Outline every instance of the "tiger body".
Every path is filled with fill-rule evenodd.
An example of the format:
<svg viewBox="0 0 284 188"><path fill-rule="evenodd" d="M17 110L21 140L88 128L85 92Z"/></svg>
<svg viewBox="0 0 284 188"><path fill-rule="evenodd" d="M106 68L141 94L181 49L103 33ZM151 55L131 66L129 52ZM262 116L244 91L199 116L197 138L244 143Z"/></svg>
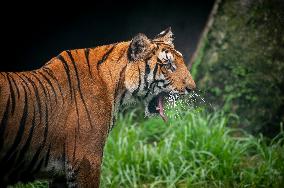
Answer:
<svg viewBox="0 0 284 188"><path fill-rule="evenodd" d="M173 53L176 59L180 59L182 63L169 67L177 71L171 71L171 79L167 80L164 66L160 66L157 62L168 56L162 49L174 50L172 46L161 39L172 32L168 29L161 37L151 41L142 35L138 36L131 41L91 48L64 51L37 70L22 72L0 72L0 183L1 187L20 181L29 181L35 178L46 178L59 180L69 187L99 187L100 170L103 154L103 150L106 139L115 122L115 116L120 106L139 97L145 99L145 106L156 96L163 92L175 91L179 93L195 87L194 83L179 53L175 51ZM144 109L146 115L152 114L153 109L149 107Z"/></svg>

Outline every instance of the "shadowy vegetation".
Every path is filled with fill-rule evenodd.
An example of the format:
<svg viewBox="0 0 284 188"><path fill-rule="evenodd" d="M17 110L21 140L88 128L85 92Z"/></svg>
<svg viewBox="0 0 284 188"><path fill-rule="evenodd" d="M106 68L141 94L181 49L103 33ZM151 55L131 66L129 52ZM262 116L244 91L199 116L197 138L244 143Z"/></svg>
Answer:
<svg viewBox="0 0 284 188"><path fill-rule="evenodd" d="M193 74L199 88L208 91L214 104L224 107L224 110L237 113L240 117L240 125L247 128L255 133L261 130L265 133L276 133L279 129L280 122L284 120L284 35L284 3L278 0L265 0L261 1L251 0L242 0L238 1L230 0L223 0L218 11L213 24L206 38L203 42L203 48L197 53L199 54L196 60L193 64Z"/></svg>

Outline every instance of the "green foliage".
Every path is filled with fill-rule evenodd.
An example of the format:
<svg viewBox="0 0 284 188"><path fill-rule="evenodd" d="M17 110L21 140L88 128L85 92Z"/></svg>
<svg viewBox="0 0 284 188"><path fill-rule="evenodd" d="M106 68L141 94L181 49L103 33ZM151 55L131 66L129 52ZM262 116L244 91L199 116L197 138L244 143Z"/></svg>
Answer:
<svg viewBox="0 0 284 188"><path fill-rule="evenodd" d="M43 180L41 181L35 181L31 183L24 184L20 183L16 185L12 186L8 186L8 188L47 188L48 186L48 182Z"/></svg>
<svg viewBox="0 0 284 188"><path fill-rule="evenodd" d="M105 149L105 156L103 165L102 182L102 187L233 187L279 187L284 184L283 180L284 172L284 133L279 134L278 137L268 143L263 137L256 138L240 130L228 128L229 119L234 116L226 116L222 113L217 113L209 114L205 112L193 112L179 111L180 115L173 118L166 124L159 118L154 118L143 121L140 123L135 122L135 113L119 118L118 124L111 134ZM177 112L168 112L172 117Z"/></svg>
<svg viewBox="0 0 284 188"><path fill-rule="evenodd" d="M241 126L248 127L255 132L264 127L273 130L272 126L277 126L284 121L284 27L284 18L283 3L276 0L270 0L256 1L248 0L244 1L224 0L221 4L212 27L205 40L196 62L193 63L194 77L200 89L208 91L211 96L211 101L220 106L224 106L225 110L231 112L235 112L241 117Z"/></svg>

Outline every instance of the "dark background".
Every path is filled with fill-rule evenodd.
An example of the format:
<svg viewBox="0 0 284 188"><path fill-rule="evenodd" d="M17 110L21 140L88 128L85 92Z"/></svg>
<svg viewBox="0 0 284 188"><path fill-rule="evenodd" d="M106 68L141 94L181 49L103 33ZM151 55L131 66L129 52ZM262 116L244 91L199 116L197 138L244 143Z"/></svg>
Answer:
<svg viewBox="0 0 284 188"><path fill-rule="evenodd" d="M46 2L41 2L29 4L25 3L21 4L14 2L9 5L3 5L1 15L2 48L1 53L2 60L0 66L0 71L16 71L31 70L40 67L50 59L64 50L71 49L90 47L122 41L130 40L136 34L140 32L144 33L151 38L163 30L170 26L175 35L175 45L178 50L182 52L187 63L195 47L208 16L213 5L213 0L209 1L126 1L109 1L103 2L93 2L90 4L84 1L71 2L64 4Z"/></svg>

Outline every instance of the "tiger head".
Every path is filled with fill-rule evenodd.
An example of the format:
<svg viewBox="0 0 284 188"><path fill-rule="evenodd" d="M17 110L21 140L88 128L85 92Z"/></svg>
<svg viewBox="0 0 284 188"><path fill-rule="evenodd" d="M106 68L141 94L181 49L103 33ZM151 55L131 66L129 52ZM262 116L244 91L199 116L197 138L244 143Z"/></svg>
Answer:
<svg viewBox="0 0 284 188"><path fill-rule="evenodd" d="M195 89L195 83L185 64L182 54L174 48L173 39L173 34L169 28L163 31L152 40L147 38L144 34L139 34L134 37L130 43L128 51L128 56L129 62L125 71L125 87L135 98L139 98L143 100L145 105L145 116L149 116L159 114L166 121L166 117L164 114L163 99L167 94L172 93L182 95L189 93L191 90Z"/></svg>

